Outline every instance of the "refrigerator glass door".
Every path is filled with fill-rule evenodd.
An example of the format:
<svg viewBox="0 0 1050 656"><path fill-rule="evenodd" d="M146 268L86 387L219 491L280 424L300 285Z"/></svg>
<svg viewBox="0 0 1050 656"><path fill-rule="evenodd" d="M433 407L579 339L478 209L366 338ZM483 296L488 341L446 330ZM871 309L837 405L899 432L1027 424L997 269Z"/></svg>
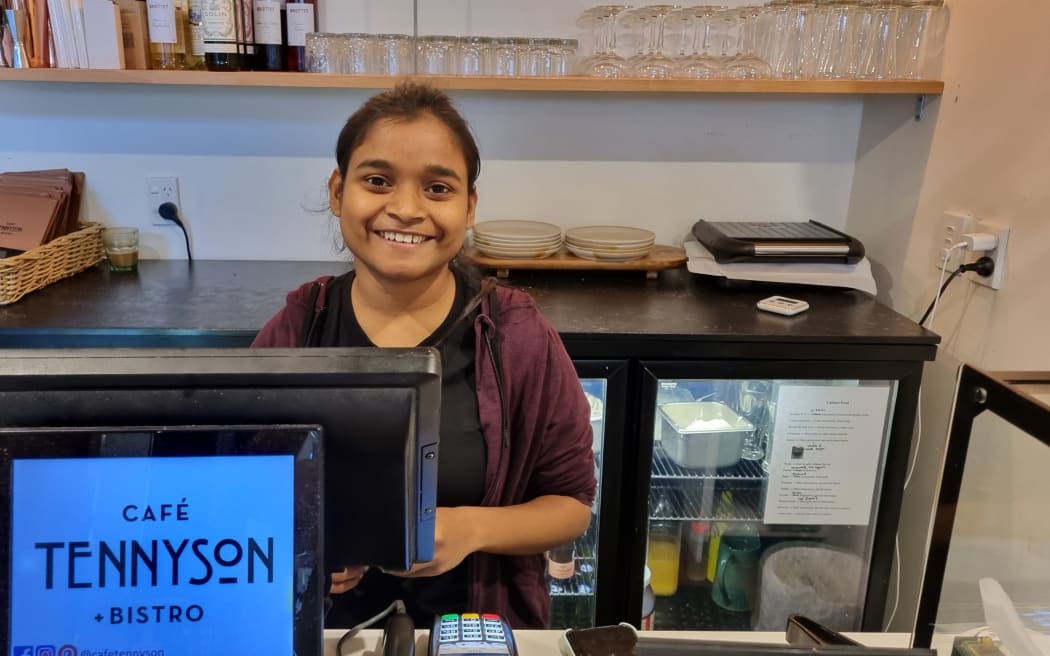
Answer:
<svg viewBox="0 0 1050 656"><path fill-rule="evenodd" d="M653 615L642 624L658 630L707 629L748 629L784 631L788 614L803 613L839 631L860 629L878 499L897 382L888 380L658 379L657 386L646 564L655 604Z"/></svg>
<svg viewBox="0 0 1050 656"><path fill-rule="evenodd" d="M594 625L597 564L597 551L602 483L601 479L603 446L605 434L606 404L608 396L608 387L606 378L582 378L581 383L591 409L592 449L595 456L595 475L598 482L598 490L592 507L591 522L586 532L571 544L562 546L548 551L547 579L551 596L551 628L582 628Z"/></svg>

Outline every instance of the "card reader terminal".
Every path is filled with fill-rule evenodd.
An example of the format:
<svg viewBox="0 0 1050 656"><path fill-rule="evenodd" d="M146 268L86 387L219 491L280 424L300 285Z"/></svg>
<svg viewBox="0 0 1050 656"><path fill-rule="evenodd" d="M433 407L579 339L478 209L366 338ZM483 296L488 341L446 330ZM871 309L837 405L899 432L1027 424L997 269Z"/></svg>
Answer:
<svg viewBox="0 0 1050 656"><path fill-rule="evenodd" d="M429 644L429 656L440 656L481 654L501 656L517 656L517 651L510 627L500 615L493 613L449 613L435 617Z"/></svg>

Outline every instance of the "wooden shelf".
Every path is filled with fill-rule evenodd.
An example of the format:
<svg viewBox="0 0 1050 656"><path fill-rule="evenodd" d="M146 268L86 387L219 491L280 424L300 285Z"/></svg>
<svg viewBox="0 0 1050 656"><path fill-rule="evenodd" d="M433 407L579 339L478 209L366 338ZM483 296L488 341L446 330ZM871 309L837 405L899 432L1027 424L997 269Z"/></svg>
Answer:
<svg viewBox="0 0 1050 656"><path fill-rule="evenodd" d="M537 92L646 93L809 94L942 94L944 85L943 81L911 80L681 80L609 79L581 77L534 78L428 76L423 78L436 86L447 90ZM388 88L401 78L385 76L365 76L275 72L148 71L134 70L48 69L18 69L0 68L0 81L31 82L209 86L377 89Z"/></svg>

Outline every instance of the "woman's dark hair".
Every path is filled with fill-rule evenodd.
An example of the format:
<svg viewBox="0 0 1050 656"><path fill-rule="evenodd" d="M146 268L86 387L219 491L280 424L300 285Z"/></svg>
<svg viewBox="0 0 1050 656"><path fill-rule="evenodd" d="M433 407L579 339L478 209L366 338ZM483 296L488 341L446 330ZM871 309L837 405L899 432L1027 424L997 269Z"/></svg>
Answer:
<svg viewBox="0 0 1050 656"><path fill-rule="evenodd" d="M341 131L336 144L335 154L340 175L345 179L351 153L363 142L372 126L380 120L389 119L410 121L426 114L432 115L448 127L456 137L467 165L468 190L473 192L481 167L479 150L467 123L455 108L450 98L443 92L427 84L411 81L398 83L394 88L373 96L349 117Z"/></svg>

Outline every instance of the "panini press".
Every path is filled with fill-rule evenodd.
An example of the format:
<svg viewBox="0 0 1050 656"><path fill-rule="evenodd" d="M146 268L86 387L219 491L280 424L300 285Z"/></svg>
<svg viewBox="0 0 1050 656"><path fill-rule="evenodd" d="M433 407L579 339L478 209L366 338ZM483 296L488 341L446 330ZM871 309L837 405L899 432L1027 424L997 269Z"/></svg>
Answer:
<svg viewBox="0 0 1050 656"><path fill-rule="evenodd" d="M714 257L717 263L742 262L765 263L808 263L855 264L864 257L864 248L860 241L844 233L816 221L798 222L743 222L698 220L693 226L692 234Z"/></svg>

